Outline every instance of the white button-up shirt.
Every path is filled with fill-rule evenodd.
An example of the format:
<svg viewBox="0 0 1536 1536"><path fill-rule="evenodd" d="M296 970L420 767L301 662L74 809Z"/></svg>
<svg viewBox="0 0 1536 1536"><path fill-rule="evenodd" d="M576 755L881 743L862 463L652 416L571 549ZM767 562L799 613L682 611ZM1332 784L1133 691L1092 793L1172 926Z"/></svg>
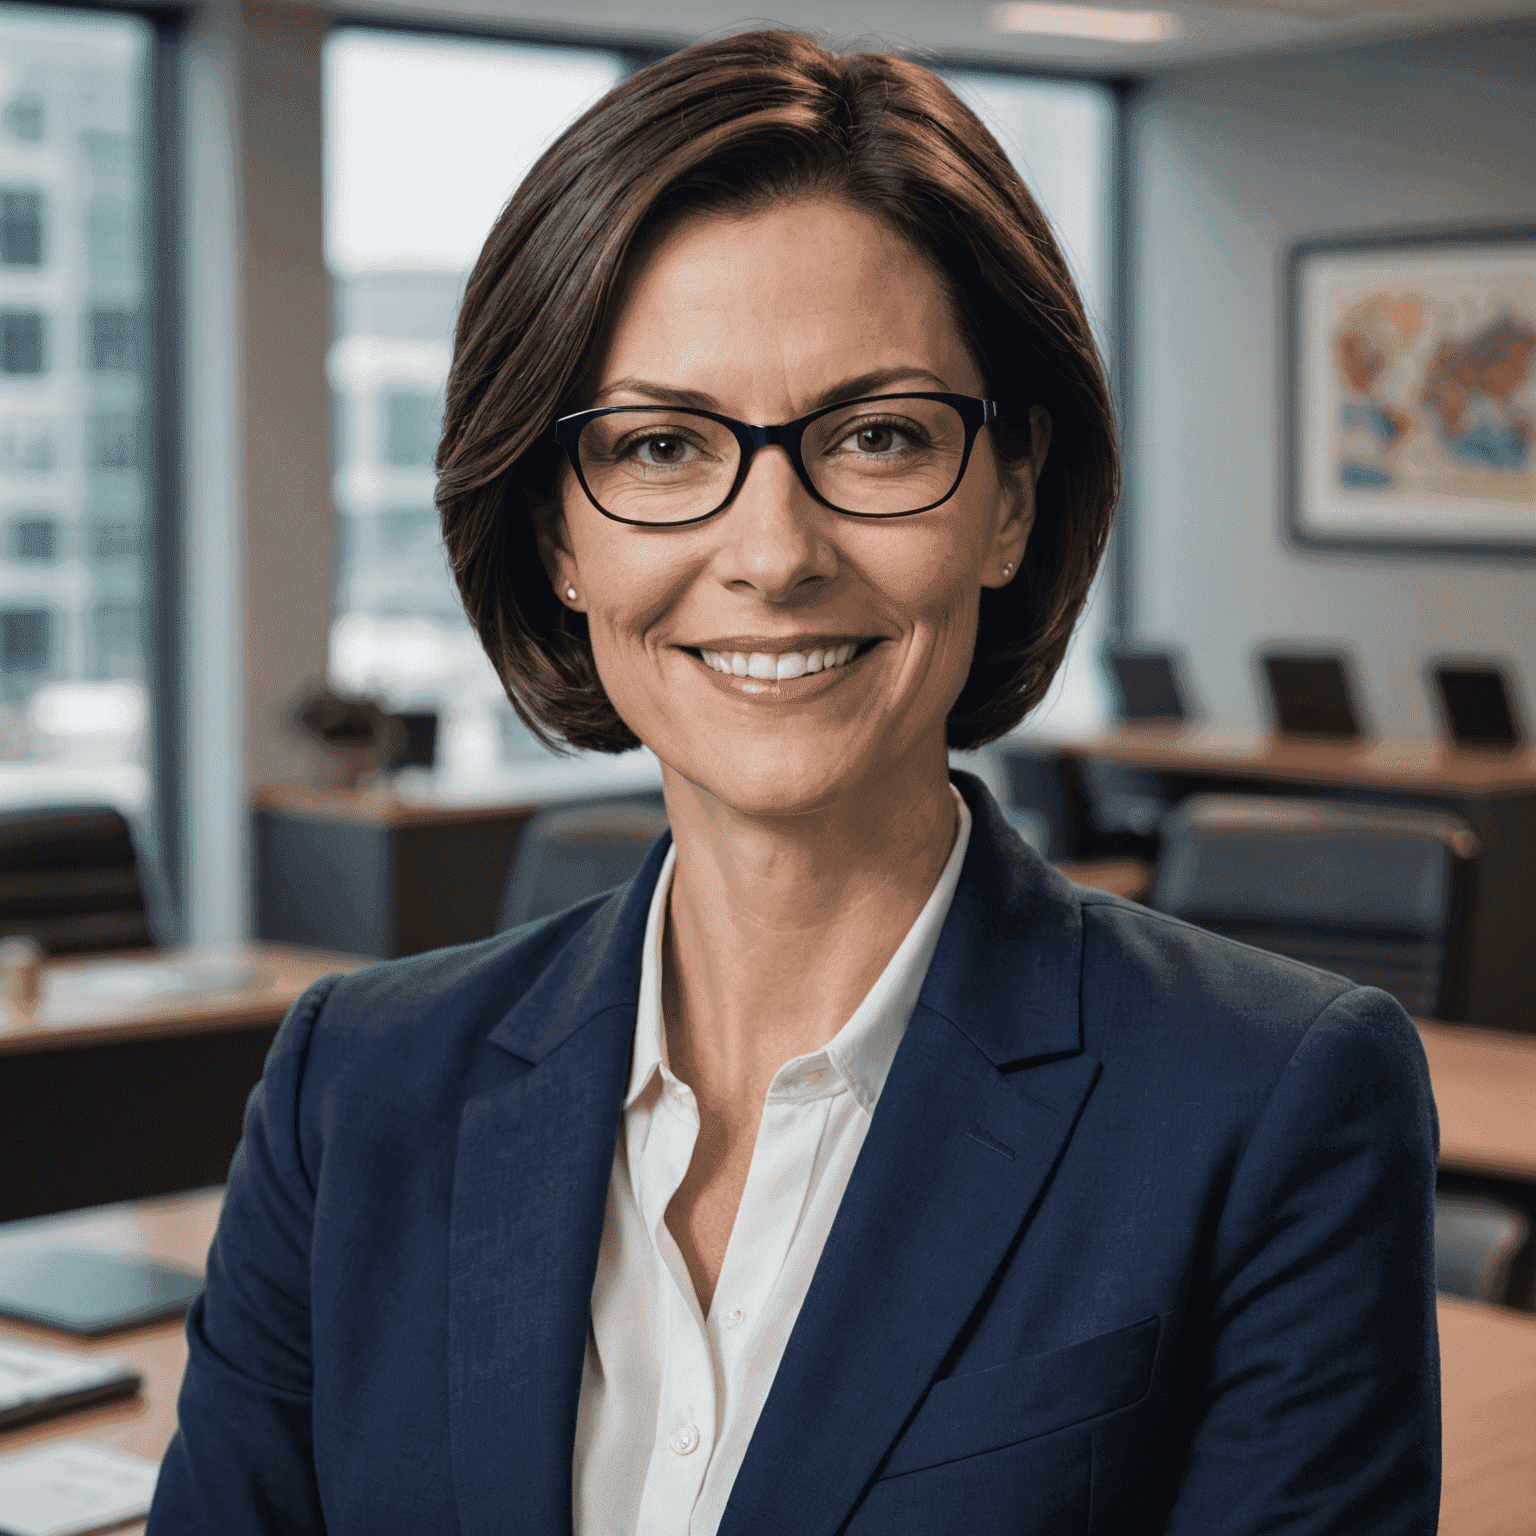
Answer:
<svg viewBox="0 0 1536 1536"><path fill-rule="evenodd" d="M959 826L953 849L930 897L896 952L851 1018L823 1049L785 1062L769 1087L746 1184L707 1318L702 1314L690 1275L664 1216L688 1168L700 1125L694 1095L669 1069L661 1007L662 934L676 849L669 851L655 889L646 929L631 1070L615 1152L591 1307L573 1462L575 1536L714 1536L922 985L959 878L971 828L971 815L957 792Z"/></svg>

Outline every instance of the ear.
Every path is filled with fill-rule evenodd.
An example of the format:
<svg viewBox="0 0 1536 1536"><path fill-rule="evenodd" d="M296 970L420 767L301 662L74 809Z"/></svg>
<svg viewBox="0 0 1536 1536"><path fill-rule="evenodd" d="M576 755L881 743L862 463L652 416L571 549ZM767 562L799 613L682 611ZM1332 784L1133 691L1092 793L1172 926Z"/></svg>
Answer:
<svg viewBox="0 0 1536 1536"><path fill-rule="evenodd" d="M1027 455L1012 465L999 465L999 472L1002 491L992 555L982 579L983 587L996 588L1007 585L1021 569L1029 536L1032 530L1036 511L1036 487L1051 443L1052 429L1051 417L1043 406L1030 407L1031 448Z"/></svg>
<svg viewBox="0 0 1536 1536"><path fill-rule="evenodd" d="M574 611L587 612L575 556L571 548L563 507L559 496L530 506L539 555L560 602Z"/></svg>

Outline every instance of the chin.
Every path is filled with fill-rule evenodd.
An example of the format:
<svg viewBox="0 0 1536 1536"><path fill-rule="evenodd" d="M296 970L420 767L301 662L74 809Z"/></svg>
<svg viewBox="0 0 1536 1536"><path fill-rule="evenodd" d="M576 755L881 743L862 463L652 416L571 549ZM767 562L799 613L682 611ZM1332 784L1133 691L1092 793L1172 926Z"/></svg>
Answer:
<svg viewBox="0 0 1536 1536"><path fill-rule="evenodd" d="M743 815L787 816L825 811L856 792L869 775L867 754L854 750L788 749L780 739L753 750L745 748L738 753L711 754L708 761L701 761L696 752L663 759L669 770Z"/></svg>

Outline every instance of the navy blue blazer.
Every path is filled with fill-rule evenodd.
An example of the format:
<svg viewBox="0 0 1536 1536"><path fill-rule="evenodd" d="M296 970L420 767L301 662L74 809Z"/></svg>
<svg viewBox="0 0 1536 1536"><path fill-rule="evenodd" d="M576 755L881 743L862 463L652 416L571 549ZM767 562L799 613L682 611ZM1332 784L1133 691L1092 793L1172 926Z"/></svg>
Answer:
<svg viewBox="0 0 1536 1536"><path fill-rule="evenodd" d="M956 775L976 820L962 875L934 960L731 1495L721 1536L963 1536L1434 1532L1440 1435L1431 1229L1437 1126L1417 1032L1392 998L1067 882L1020 842L976 779ZM248 1108L202 1296L188 1316L189 1364L149 1526L151 1535L331 1532L331 1536L569 1536L572 1456L590 1299L636 1012L643 931L664 841L629 887L491 941L381 965L310 989L282 1027Z"/></svg>

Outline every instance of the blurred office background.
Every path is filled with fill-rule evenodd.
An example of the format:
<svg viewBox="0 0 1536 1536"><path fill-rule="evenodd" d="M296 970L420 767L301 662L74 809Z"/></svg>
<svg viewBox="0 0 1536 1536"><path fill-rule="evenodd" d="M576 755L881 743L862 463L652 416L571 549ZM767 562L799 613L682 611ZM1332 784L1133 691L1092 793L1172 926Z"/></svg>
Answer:
<svg viewBox="0 0 1536 1536"><path fill-rule="evenodd" d="M55 1170L0 1216L25 1216L216 1181L283 1001L340 953L367 959L480 936L622 878L662 824L653 758L552 755L517 720L467 626L445 564L433 507L433 466L457 306L479 246L511 189L559 130L624 76L694 38L753 23L717 0L394 0L21 5L0 0L0 934L42 935L48 965L72 945L106 955L97 980L58 971L55 1029L145 1022L146 998L208 994L222 1034L140 1067L144 1094L167 1093L178 1145L109 1169L60 1140ZM940 72L992 127L1057 228L1108 359L1125 438L1126 488L1110 553L1050 699L1012 738L971 759L1029 840L1071 875L1394 990L1423 1022L1442 1116L1441 1282L1447 1295L1536 1309L1536 570L1536 5L1527 0L1158 0L1153 4L991 4L981 0L791 0L773 19L917 57ZM1350 240L1498 234L1523 267L1497 320L1464 316L1508 525L1498 537L1317 538L1297 516L1295 331L1302 255ZM75 1122L107 1116L126 1067L25 1043L20 1012L0 1032L10 1143L47 1135L50 1106L73 1094ZM78 889L117 893L115 912L28 916L27 891L62 890L47 839L69 842ZM1536 1413L1536 1348L1510 1336L1493 1351L1530 1364L1515 1386ZM130 931L161 972L111 971ZM1386 442L1402 423L1372 395L1359 419ZM166 1083L205 1087L195 1127ZM142 1110L121 1134L148 1148Z"/></svg>

